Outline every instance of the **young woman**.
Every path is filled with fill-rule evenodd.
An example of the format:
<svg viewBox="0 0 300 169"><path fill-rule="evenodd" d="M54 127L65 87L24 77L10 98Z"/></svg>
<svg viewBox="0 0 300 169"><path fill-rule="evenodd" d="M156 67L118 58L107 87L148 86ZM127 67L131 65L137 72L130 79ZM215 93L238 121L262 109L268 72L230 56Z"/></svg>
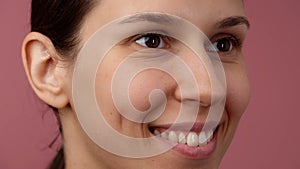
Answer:
<svg viewBox="0 0 300 169"><path fill-rule="evenodd" d="M57 110L62 127L63 143L63 148L53 163L52 168L78 169L82 168L95 169L117 169L121 168L136 169L146 168L177 169L185 168L194 169L209 169L218 168L222 158L231 142L240 119L245 110L249 100L250 90L248 78L242 52L242 47L249 24L245 16L243 0L164 0L154 0L150 1L142 0L76 0L72 1L62 0L58 1L48 0L32 0L32 32L28 34L24 41L22 51L24 65L30 84L37 95L47 104ZM165 152L152 156L140 158L133 158L120 155L108 151L100 146L92 139L76 114L72 87L76 62L79 52L98 30L116 19L130 15L143 13L161 13L178 17L188 21L200 30L208 39L220 57L225 74L227 86L226 101L222 116L210 139L206 138L205 143L201 144L200 132L203 127L210 108L213 106L211 82L205 65L193 57L193 53L185 46L173 37L169 37L156 32L146 32L142 34L134 34L114 46L100 64L95 80L95 94L103 116L109 125L118 132L131 137L139 138L160 137L161 142L172 141L179 144ZM176 119L183 99L176 81L162 71L151 70L138 73L131 82L129 92L130 99L134 107L141 111L147 110L150 105L148 97L152 89L161 89L166 95L167 103L161 116L153 121L145 123L137 123L121 115L114 103L111 86L115 71L123 60L131 53L144 49L163 49L177 54L195 74L195 78L199 89L199 113L191 127L191 131L183 135L177 131L164 133ZM104 47L106 42L102 40L98 48ZM112 144L116 144L115 140L110 140ZM101 136L104 141L107 136ZM145 148L144 152L150 150Z"/></svg>

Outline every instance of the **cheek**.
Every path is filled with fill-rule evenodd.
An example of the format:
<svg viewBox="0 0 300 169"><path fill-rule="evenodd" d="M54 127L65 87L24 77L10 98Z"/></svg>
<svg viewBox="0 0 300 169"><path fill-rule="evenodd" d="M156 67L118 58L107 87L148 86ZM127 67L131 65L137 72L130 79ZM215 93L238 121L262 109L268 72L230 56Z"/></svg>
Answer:
<svg viewBox="0 0 300 169"><path fill-rule="evenodd" d="M95 92L98 105L101 111L108 123L116 127L114 128L118 129L119 124L120 120L124 120L123 124L127 121L117 110L112 98L112 94L111 89L113 76L116 70L125 57L129 53L125 50L114 50L118 52L110 52L108 55L99 66L96 77L95 82ZM124 92L128 92L129 96L129 100L132 105L136 109L143 112L149 109L151 105L150 106L149 97L151 92L156 89L159 89L168 96L171 95L172 91L176 86L176 81L166 73L159 70L152 69L148 69L135 75L130 82L129 89L120 93L114 93L120 95L124 95ZM127 105L120 105L120 107L124 107L131 106L126 104L128 102L122 102ZM123 83L119 85L125 86L129 85L128 84Z"/></svg>
<svg viewBox="0 0 300 169"><path fill-rule="evenodd" d="M112 99L112 81L114 73L118 66L122 61L123 55L127 54L126 53L122 51L117 50L113 50L107 54L99 65L98 68L95 80L95 94L98 105L101 112L106 121L113 127L117 130L120 130L119 125L120 119L122 119L122 117L117 111Z"/></svg>
<svg viewBox="0 0 300 169"><path fill-rule="evenodd" d="M226 74L227 84L227 95L226 100L227 98L226 105L226 109L231 117L236 117L240 118L243 114L248 104L250 97L250 84L249 80L245 66L240 66L235 69L229 68L232 70L228 71L225 70Z"/></svg>
<svg viewBox="0 0 300 169"><path fill-rule="evenodd" d="M133 106L137 109L141 111L145 111L149 109L150 107L149 97L152 91L156 89L160 89L166 96L170 95L172 89L175 85L176 84L174 80L164 72L157 70L147 70L145 71L140 73L134 77L130 84L129 90L129 94L130 100Z"/></svg>

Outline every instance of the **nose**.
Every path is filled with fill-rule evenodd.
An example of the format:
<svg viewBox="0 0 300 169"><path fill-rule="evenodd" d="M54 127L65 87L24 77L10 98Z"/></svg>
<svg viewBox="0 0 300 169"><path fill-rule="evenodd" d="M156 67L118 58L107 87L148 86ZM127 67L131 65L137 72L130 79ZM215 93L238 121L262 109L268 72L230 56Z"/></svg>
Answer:
<svg viewBox="0 0 300 169"><path fill-rule="evenodd" d="M183 91L181 91L180 86L182 84L178 84L175 90L175 94L174 94L176 99L181 102L184 100L188 100L195 99L195 98L199 99L200 105L202 107L208 107L211 105L212 99L212 89L211 84L207 71L204 70L200 71L196 71L199 72L197 76L193 76L195 77L194 81L195 80L198 91L188 90L185 91L185 94L182 94ZM180 83L188 83L183 81L183 82ZM201 71L201 75L200 73Z"/></svg>
<svg viewBox="0 0 300 169"><path fill-rule="evenodd" d="M185 100L189 100L197 98L199 99L200 107L206 108L226 97L226 91L225 87L227 86L221 81L226 81L221 77L225 75L220 75L219 76L220 72L216 71L216 67L211 61L207 62L201 59L193 53L185 50L185 53L183 59L193 74L194 80L196 84L198 91L188 90L183 94L181 86L187 86L183 83L190 83L185 81L181 81L181 84L177 84L174 94L176 99L181 102Z"/></svg>

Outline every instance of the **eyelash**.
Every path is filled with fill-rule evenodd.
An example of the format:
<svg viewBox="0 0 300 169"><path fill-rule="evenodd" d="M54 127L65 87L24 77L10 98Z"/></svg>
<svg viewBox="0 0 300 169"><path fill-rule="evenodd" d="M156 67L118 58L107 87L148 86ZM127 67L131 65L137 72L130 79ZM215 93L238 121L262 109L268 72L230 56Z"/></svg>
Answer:
<svg viewBox="0 0 300 169"><path fill-rule="evenodd" d="M221 51L217 53L229 53L233 50L238 48L242 48L242 43L240 39L233 35L225 33L221 33L212 37L211 39L215 39L216 40L212 40L211 43L212 44L214 45L217 42L223 40L229 40L232 46L231 50L227 52L223 52ZM146 48L150 48L145 46L144 46L137 43L137 41L143 38L145 38L151 36L156 36L160 38L163 42L164 43L165 43L167 47L166 48L171 46L170 43L173 38L169 37L168 36L153 32L154 33L148 33L136 35L129 38L129 39L133 39L132 41L138 45L143 47Z"/></svg>
<svg viewBox="0 0 300 169"><path fill-rule="evenodd" d="M145 46L138 44L137 41L143 38L147 38L145 37L149 36L147 37L151 36L155 36L159 37L159 40L166 44L167 48L168 46L169 48L170 44L172 38L168 36L157 33L144 33L146 34L142 34L133 36L133 41L139 45L145 47Z"/></svg>

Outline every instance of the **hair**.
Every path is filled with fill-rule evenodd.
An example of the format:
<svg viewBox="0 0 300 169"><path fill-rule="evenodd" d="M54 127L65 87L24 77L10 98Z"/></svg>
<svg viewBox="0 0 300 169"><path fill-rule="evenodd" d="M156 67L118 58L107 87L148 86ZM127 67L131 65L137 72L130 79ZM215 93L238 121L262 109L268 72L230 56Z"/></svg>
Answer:
<svg viewBox="0 0 300 169"><path fill-rule="evenodd" d="M79 45L80 39L78 35L83 22L84 18L93 7L96 1L97 0L32 0L31 7L31 32L38 32L48 37L52 42L56 50L65 57L74 57L79 49ZM65 169L65 162L64 151L62 147L48 168L51 169Z"/></svg>
<svg viewBox="0 0 300 169"><path fill-rule="evenodd" d="M78 49L78 45L80 41L79 36L78 36L81 25L84 18L94 5L97 0L32 0L31 9L31 31L40 33L48 37L52 42L57 51L61 54L67 56L75 53Z"/></svg>

